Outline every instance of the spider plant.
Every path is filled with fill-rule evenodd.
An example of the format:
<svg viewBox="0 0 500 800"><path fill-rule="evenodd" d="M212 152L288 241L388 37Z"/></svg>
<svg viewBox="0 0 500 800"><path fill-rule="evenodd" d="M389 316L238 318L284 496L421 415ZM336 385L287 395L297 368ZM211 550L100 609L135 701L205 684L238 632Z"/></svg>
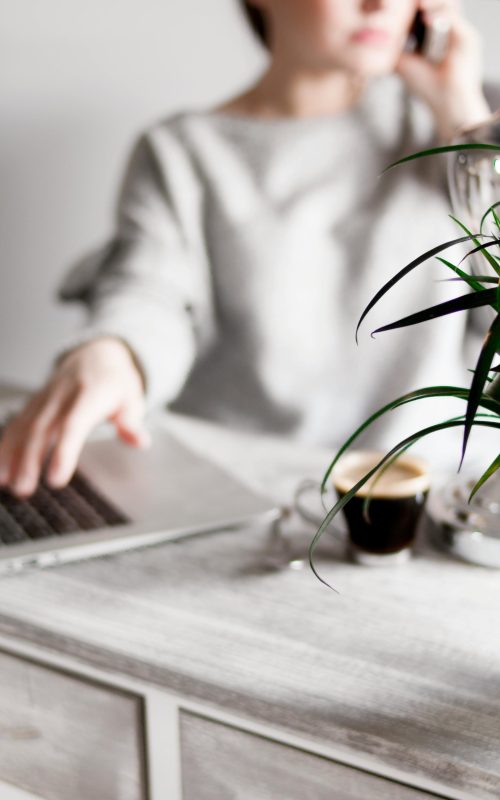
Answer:
<svg viewBox="0 0 500 800"><path fill-rule="evenodd" d="M379 300L408 274L435 258L454 274L450 280L464 283L468 291L457 297L411 314L372 331L372 335L428 321L443 316L480 307L490 306L496 314L484 338L469 388L445 385L424 387L397 398L377 411L360 425L340 448L328 467L322 481L321 492L323 497L331 474L339 459L360 435L381 416L405 404L431 398L450 397L461 399L466 405L464 413L457 417L440 421L433 425L416 431L391 448L375 467L366 473L326 514L310 545L309 558L311 568L320 581L332 588L319 574L314 564L314 552L321 537L336 516L358 491L374 476L378 477L404 452L420 440L438 431L450 428L464 428L458 469L460 470L465 454L472 426L486 427L500 430L500 365L492 364L500 348L500 199L484 211L478 231L474 232L454 216L452 218L460 229L461 235L454 239L437 245L410 262L385 283L370 301L362 313L356 329L356 341L362 323ZM413 154L390 165L389 169L415 159L467 149L500 151L500 144L463 143L434 148ZM479 489L500 467L500 452L485 469L470 493L469 502ZM455 246L469 243L470 249L457 265L445 257L446 251ZM479 275L466 268L472 255L481 258L484 268ZM489 233L484 233L487 222L492 226Z"/></svg>

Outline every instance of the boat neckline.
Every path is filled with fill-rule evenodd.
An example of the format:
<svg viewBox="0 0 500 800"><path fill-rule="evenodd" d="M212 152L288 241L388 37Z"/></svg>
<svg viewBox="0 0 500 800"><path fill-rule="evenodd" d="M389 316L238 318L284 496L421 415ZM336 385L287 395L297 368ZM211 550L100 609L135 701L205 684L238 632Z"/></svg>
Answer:
<svg viewBox="0 0 500 800"><path fill-rule="evenodd" d="M341 112L333 114L323 114L307 116L279 116L271 117L255 116L247 114L229 112L217 109L212 109L208 108L195 110L191 113L199 117L203 117L231 125L249 127L251 126L263 128L284 127L298 127L312 125L330 124L352 118L352 116L360 111L361 104L357 104L356 106Z"/></svg>

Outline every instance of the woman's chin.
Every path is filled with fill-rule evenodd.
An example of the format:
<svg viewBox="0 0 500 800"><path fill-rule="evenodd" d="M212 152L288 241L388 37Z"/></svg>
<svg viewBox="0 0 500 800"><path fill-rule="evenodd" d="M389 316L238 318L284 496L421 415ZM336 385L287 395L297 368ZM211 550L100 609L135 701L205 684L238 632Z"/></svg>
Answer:
<svg viewBox="0 0 500 800"><path fill-rule="evenodd" d="M399 57L391 53L372 51L370 50L363 53L358 53L349 60L348 69L358 76L367 79L379 77L393 73L395 69Z"/></svg>

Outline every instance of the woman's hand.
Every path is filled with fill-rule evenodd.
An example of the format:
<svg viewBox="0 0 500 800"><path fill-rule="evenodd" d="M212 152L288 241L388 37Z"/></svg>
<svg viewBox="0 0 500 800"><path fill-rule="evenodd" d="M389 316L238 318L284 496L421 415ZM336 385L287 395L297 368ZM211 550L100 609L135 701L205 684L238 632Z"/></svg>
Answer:
<svg viewBox="0 0 500 800"><path fill-rule="evenodd" d="M137 446L146 446L149 440L148 434L143 425L144 392L142 376L128 348L121 340L112 337L97 339L70 352L61 359L48 383L42 391L33 396L22 412L9 423L0 442L0 485L10 488L12 492L21 497L34 493L43 469L48 482L53 488L60 488L69 481L75 469L83 445L93 427L107 419L113 423L119 436L127 443Z"/></svg>
<svg viewBox="0 0 500 800"><path fill-rule="evenodd" d="M420 0L418 5L424 16L425 25L437 19L449 25L449 40L447 54L442 62L435 64L421 55L405 53L402 54L397 70L412 92L427 102L434 114L439 138L446 142L453 138L459 129L479 123L491 113L482 90L482 44L480 36L476 30L462 14L458 0Z"/></svg>

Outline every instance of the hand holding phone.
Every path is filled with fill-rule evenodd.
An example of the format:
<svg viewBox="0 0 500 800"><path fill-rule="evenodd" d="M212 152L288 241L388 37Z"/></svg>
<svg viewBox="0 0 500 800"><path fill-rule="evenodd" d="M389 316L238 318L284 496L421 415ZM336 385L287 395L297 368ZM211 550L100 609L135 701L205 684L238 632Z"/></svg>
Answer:
<svg viewBox="0 0 500 800"><path fill-rule="evenodd" d="M450 28L449 22L443 17L438 18L426 25L423 12L419 10L415 17L408 39L405 51L413 53L420 54L428 60L434 63L438 63L444 60L449 46Z"/></svg>
<svg viewBox="0 0 500 800"><path fill-rule="evenodd" d="M405 50L401 55L396 71L406 84L410 92L426 102L434 115L438 137L443 141L450 141L459 129L479 123L491 113L484 96L482 84L483 80L481 39L476 29L464 15L457 0L419 0L419 9L414 19Z"/></svg>

